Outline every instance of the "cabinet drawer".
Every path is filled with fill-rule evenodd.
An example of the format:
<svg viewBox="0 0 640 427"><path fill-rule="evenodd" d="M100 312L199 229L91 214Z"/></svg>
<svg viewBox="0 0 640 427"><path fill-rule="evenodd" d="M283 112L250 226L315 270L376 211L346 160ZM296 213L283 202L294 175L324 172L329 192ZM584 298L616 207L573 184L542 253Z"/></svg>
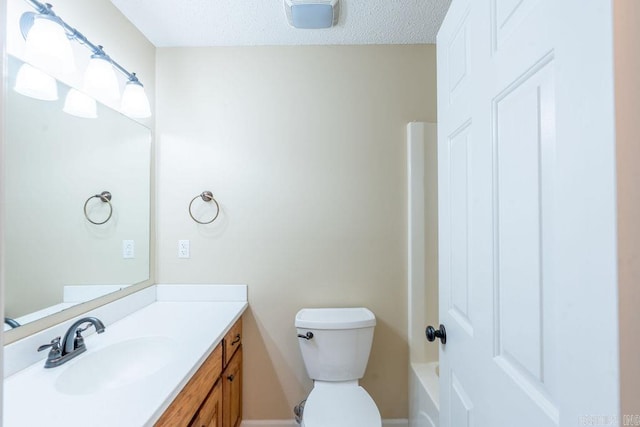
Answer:
<svg viewBox="0 0 640 427"><path fill-rule="evenodd" d="M240 318L232 327L225 336L223 340L224 350L223 357L224 361L223 365L226 366L231 359L233 355L242 344L242 318Z"/></svg>
<svg viewBox="0 0 640 427"><path fill-rule="evenodd" d="M170 427L187 426L215 383L222 373L222 364L223 346L221 342L189 381L155 425L157 427Z"/></svg>

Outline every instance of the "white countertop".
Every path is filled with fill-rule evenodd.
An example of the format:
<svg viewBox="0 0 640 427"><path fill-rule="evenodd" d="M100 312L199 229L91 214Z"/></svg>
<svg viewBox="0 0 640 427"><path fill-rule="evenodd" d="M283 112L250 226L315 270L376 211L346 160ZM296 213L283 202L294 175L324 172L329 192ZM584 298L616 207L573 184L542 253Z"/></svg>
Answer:
<svg viewBox="0 0 640 427"><path fill-rule="evenodd" d="M167 292L163 297L111 324L105 322L106 328L104 334L91 334L84 339L88 350L60 367L45 369L42 360L5 378L3 421L4 427L38 426L110 426L151 426L156 421L237 319L241 316L247 306L246 300L226 302L211 298L207 301L197 301L193 294L199 285L190 290L193 301L168 301L173 291ZM176 350L167 364L155 373L130 383L100 390L90 394L71 395L60 392L55 385L59 377L67 370L87 356L113 344L136 338L158 336L174 339Z"/></svg>

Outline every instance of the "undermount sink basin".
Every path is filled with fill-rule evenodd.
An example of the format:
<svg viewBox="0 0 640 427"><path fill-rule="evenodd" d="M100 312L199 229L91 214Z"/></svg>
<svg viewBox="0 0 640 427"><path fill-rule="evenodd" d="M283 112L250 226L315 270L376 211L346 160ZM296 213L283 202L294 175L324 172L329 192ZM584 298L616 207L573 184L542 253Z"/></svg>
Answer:
<svg viewBox="0 0 640 427"><path fill-rule="evenodd" d="M79 395L90 394L106 389L113 389L132 383L156 373L170 362L175 354L175 341L167 337L153 336L132 339L116 343L94 352L90 349L85 353L78 356L57 379L55 385L56 389L64 394Z"/></svg>

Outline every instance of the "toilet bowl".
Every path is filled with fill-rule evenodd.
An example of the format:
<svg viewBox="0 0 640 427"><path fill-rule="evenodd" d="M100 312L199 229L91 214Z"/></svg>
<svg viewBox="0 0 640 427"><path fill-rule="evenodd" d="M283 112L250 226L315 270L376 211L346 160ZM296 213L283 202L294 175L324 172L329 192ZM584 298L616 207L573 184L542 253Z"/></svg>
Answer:
<svg viewBox="0 0 640 427"><path fill-rule="evenodd" d="M364 388L358 385L357 381L350 383L316 381L312 390L305 403L301 426L306 427L381 427L381 417L376 404Z"/></svg>
<svg viewBox="0 0 640 427"><path fill-rule="evenodd" d="M301 427L381 427L381 417L375 402L358 381L364 375L372 343L375 317L371 311L365 308L323 308L319 309L303 309L298 312L295 320L300 348L309 377L314 380L314 386L305 403L301 418Z"/></svg>

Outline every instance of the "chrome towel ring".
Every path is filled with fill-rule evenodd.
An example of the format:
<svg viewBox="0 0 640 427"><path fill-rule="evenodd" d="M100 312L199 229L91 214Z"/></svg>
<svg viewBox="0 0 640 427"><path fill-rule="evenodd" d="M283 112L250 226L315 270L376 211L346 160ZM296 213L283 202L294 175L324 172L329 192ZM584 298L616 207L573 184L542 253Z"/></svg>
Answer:
<svg viewBox="0 0 640 427"><path fill-rule="evenodd" d="M218 203L214 197L211 191L205 191L193 198L189 204L189 214L194 221L200 224L209 224L216 220L220 212L220 208ZM201 198L205 202L209 202L213 201L216 207L216 211L215 216L211 220L207 221L201 221L195 218L192 211L192 206L194 202L197 198Z"/></svg>
<svg viewBox="0 0 640 427"><path fill-rule="evenodd" d="M98 194L92 196L87 199L84 205L84 214L87 220L91 223L96 225L100 225L104 224L109 221L112 216L113 212L113 207L111 203L112 196L109 191L103 191L102 193ZM109 215L104 221L100 222L93 221L89 216L87 210L87 206L89 202L94 198L99 198L103 202L108 204L109 208Z"/></svg>

